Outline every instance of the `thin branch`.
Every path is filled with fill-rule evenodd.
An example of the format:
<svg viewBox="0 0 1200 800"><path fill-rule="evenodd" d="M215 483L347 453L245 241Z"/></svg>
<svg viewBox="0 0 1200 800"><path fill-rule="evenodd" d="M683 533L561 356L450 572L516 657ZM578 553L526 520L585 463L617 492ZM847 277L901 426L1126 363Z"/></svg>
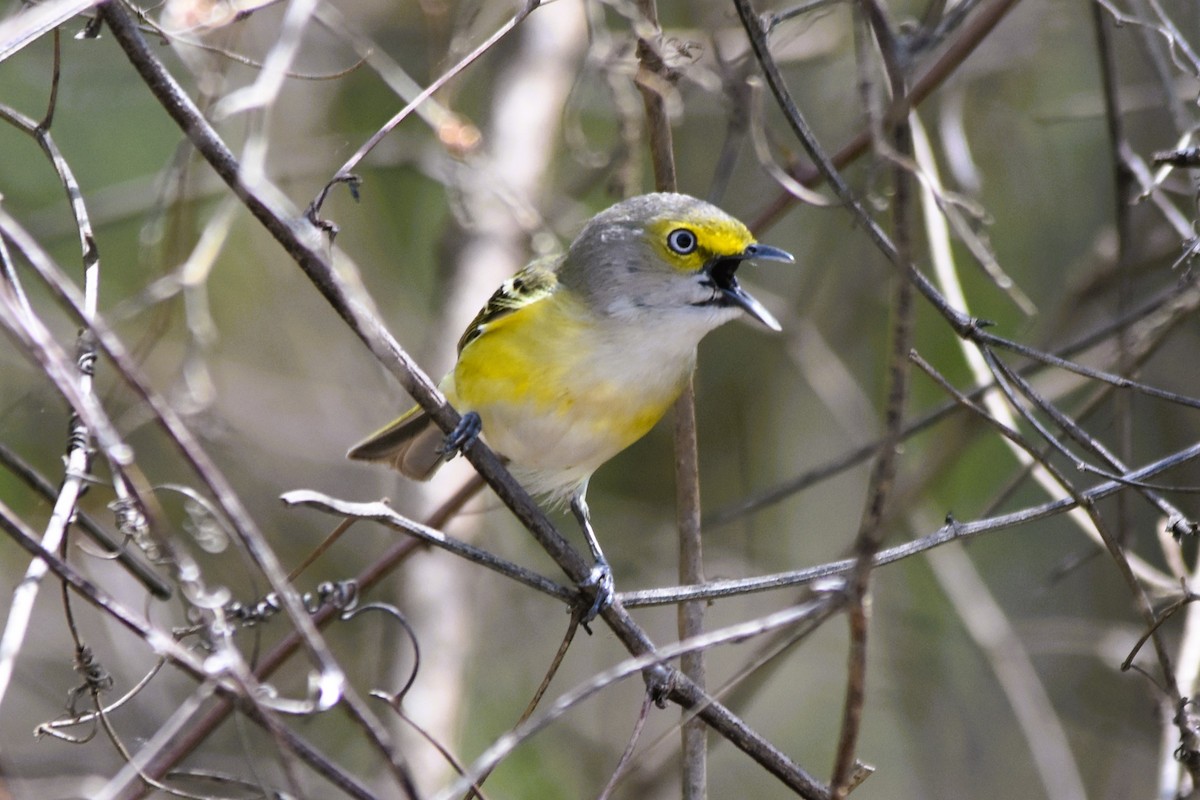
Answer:
<svg viewBox="0 0 1200 800"><path fill-rule="evenodd" d="M954 74L967 58L1016 5L1019 0L992 0L979 7L950 43L940 50L940 57L913 82L911 90L902 98L893 102L884 114L883 121L894 121L907 115L911 108L917 107ZM838 169L845 167L867 152L871 146L874 136L869 126L865 126L854 137L829 158L827 163ZM795 199L789 192L782 192L760 215L752 227L757 230L768 227L794 203ZM814 168L794 176L800 183L811 188L821 181L829 178L821 159L814 159ZM744 24L750 30L746 15L742 15L742 4L749 8L748 0L734 0ZM963 3L964 10L974 4ZM756 41L751 33L752 44Z"/></svg>
<svg viewBox="0 0 1200 800"><path fill-rule="evenodd" d="M1162 677L1166 684L1164 692L1174 704L1179 702L1180 694L1171 665L1171 660L1164 641L1156 630L1157 617L1144 588L1133 571L1122 546L1098 512L1094 501L1065 481L1058 480L1062 489L1067 492L1088 515L1126 584L1148 629L1153 631L1151 639L1163 673ZM1010 406L1028 421L1030 417L1029 413L1018 401L1014 389L1009 382L1009 374L991 350L984 348L982 353ZM1047 462L1036 451L1026 451L1043 467L1048 468Z"/></svg>
<svg viewBox="0 0 1200 800"><path fill-rule="evenodd" d="M929 553L929 564L938 583L953 605L969 634L986 657L1024 734L1035 768L1048 797L1058 800L1085 800L1088 796L1064 727L1028 653L962 546L951 546Z"/></svg>
<svg viewBox="0 0 1200 800"><path fill-rule="evenodd" d="M540 5L541 0L525 0L523 7L506 23L488 38L413 98L362 145L336 172L310 207L310 215L314 216L319 210L329 189L338 183L355 182L352 172L365 157L393 130L416 109L450 80L459 74L511 32Z"/></svg>
<svg viewBox="0 0 1200 800"><path fill-rule="evenodd" d="M352 502L336 499L319 492L308 490L294 490L284 494L281 499L287 506L303 506L348 518L374 521L438 547L496 572L551 597L568 602L574 599L577 592L507 560L498 557L487 551L448 536L440 531L411 520L398 513L384 502Z"/></svg>
<svg viewBox="0 0 1200 800"><path fill-rule="evenodd" d="M1102 9L1095 1L1090 6L1099 64L1111 165L1113 172L1113 210L1116 239L1116 268L1118 284L1115 301L1117 315L1121 315L1126 310L1133 287L1132 265L1130 259L1133 242L1131 235L1132 215L1131 200L1137 182L1122 153L1128 148L1117 93L1117 78L1112 49ZM1125 393L1114 397L1119 439L1118 450L1128 460L1133 448L1133 428L1132 399ZM1131 331L1122 327L1117 336L1117 372L1127 376L1132 372ZM1131 513L1125 494L1117 498L1117 534L1122 541L1127 541L1132 535Z"/></svg>
<svg viewBox="0 0 1200 800"><path fill-rule="evenodd" d="M696 422L694 378L690 377L674 406L674 451L676 494L676 519L679 559L679 576L682 583L703 583L704 576L701 528L699 462ZM678 76L668 68L655 44L661 37L655 0L638 0L638 7L649 26L657 34L653 40L639 35L637 42L638 72L634 81L643 98L656 191L663 192L678 191L672 134L664 93L670 90ZM680 733L682 796L683 800L704 800L707 795L707 730L703 721L685 711ZM677 629L681 640L702 634L704 626L704 606L699 603L684 603L678 607ZM682 656L680 671L703 690L707 684L704 651L698 650Z"/></svg>
<svg viewBox="0 0 1200 800"><path fill-rule="evenodd" d="M598 797L598 800L610 800L612 793L620 779L623 777L635 751L637 745L640 740L644 725L649 716L653 703L652 699L647 692L643 697L642 705L625 749L608 782ZM685 656L681 656L681 661Z"/></svg>
<svg viewBox="0 0 1200 800"><path fill-rule="evenodd" d="M91 515L77 510L75 524L80 528L106 551L102 557L112 557L119 563L154 596L161 600L170 599L174 589L150 566L140 559L124 544L96 521ZM0 441L0 463L14 475L44 499L53 502L58 490L49 481L16 453Z"/></svg>
<svg viewBox="0 0 1200 800"><path fill-rule="evenodd" d="M253 83L237 90L224 97L213 109L214 115L219 119L252 110L267 108L277 98L303 40L304 30L312 19L319 0L290 0L279 28L278 35ZM253 165L257 170L262 165Z"/></svg>
<svg viewBox="0 0 1200 800"><path fill-rule="evenodd" d="M812 567L751 578L711 581L702 586L680 586L618 593L622 604L631 608L669 604L692 600L712 600L806 584L846 575L856 562L852 557ZM966 522L950 518L939 529L913 541L880 550L873 562L873 568L894 563L950 541L960 541L1041 521L1074 509L1079 504L1074 497L1062 497L1012 512ZM1121 481L1107 481L1079 491L1079 499L1091 504L1127 489L1127 481L1140 482L1200 458L1199 442L1124 474ZM1177 594L1179 584L1169 581L1153 585L1156 590Z"/></svg>
<svg viewBox="0 0 1200 800"><path fill-rule="evenodd" d="M72 170L58 149L49 131L56 105L60 71L60 36L56 28L53 36L54 48L53 73L47 110L42 123L36 123L6 108L0 108L0 114L9 122L34 138L50 160L67 195L81 242L85 289L83 301L84 325L88 325L95 316L98 305L100 263L88 213ZM92 435L85 421L77 413L71 416L64 476L41 542L48 550L58 550L66 544L69 526L76 513L76 505L86 486L92 458ZM14 595L0 642L0 706L6 695L16 660L28 629L40 583L47 570L45 563L35 559L29 566ZM82 398L93 401L93 375L96 357L94 341L86 326L77 336L75 366L78 373L78 390ZM11 324L41 327L18 283L0 289L6 296L2 302L11 302ZM5 250L6 274L16 276L8 270L8 254ZM45 340L45 332L39 332L36 337Z"/></svg>
<svg viewBox="0 0 1200 800"><path fill-rule="evenodd" d="M45 0L47 1L24 6L16 13L0 22L0 64L25 47L76 16L99 4L102 0Z"/></svg>
<svg viewBox="0 0 1200 800"><path fill-rule="evenodd" d="M868 495L854 543L856 564L848 584L848 617L850 638L842 721L831 781L834 798L845 798L853 787L857 745L865 702L869 624L867 612L871 570L885 535L885 510L894 490L910 377L909 354L914 334L913 282L899 279L893 289L891 343L888 365L888 389L884 412L884 433L868 482ZM891 205L895 263L912 263L910 219L911 175L902 162L910 159L913 147L906 116L881 129L882 145L900 156L892 168L893 195ZM883 8L874 0L860 0L872 36L882 54L889 92L894 102L903 102L907 94L906 80L891 27ZM865 64L866 53L859 54Z"/></svg>
<svg viewBox="0 0 1200 800"><path fill-rule="evenodd" d="M501 737L486 750L457 781L434 796L434 800L449 800L465 792L480 775L493 768L520 744L602 689L653 666L678 657L689 651L710 649L718 644L739 642L771 631L801 623L811 617L821 615L829 604L837 604L838 595L834 594L773 613L756 620L735 624L660 648L657 652L627 659L595 676L559 697L548 710ZM717 702L706 698L715 708ZM826 797L826 793L820 792L816 796ZM802 796L811 796L802 790Z"/></svg>

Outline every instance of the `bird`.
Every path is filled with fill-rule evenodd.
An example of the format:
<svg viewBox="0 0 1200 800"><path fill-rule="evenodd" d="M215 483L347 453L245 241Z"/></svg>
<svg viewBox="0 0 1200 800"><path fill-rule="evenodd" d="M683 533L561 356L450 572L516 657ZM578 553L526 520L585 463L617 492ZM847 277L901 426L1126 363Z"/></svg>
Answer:
<svg viewBox="0 0 1200 800"><path fill-rule="evenodd" d="M444 396L463 415L457 427L446 436L418 406L349 449L348 459L386 463L411 479L425 480L480 434L527 490L555 508L568 504L586 539L595 564L581 588L594 588L593 602L583 615L585 625L612 601L613 575L593 529L586 497L590 477L602 465L646 434L676 401L694 370L698 343L709 332L744 313L776 332L782 329L775 317L737 282L736 271L747 260L795 261L790 252L757 242L745 224L708 202L680 193L652 193L621 200L589 219L563 255L536 259L496 289L458 341L456 363L439 385Z"/></svg>

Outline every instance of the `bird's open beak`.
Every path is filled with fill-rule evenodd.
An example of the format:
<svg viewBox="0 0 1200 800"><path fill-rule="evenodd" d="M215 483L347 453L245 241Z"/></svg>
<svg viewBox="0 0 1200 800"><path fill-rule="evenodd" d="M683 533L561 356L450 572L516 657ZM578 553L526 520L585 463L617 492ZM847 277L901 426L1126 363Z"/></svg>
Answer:
<svg viewBox="0 0 1200 800"><path fill-rule="evenodd" d="M762 304L739 285L735 275L737 269L744 260L771 260L792 263L795 259L791 254L781 249L766 245L755 243L748 246L741 254L715 260L706 270L711 285L720 293L720 298L724 303L739 306L752 316L774 331L782 331L781 325Z"/></svg>

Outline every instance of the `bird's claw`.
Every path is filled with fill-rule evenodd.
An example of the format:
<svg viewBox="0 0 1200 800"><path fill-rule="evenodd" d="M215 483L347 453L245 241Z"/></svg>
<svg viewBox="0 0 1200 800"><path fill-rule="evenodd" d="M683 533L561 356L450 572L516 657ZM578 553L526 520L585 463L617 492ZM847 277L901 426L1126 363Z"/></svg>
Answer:
<svg viewBox="0 0 1200 800"><path fill-rule="evenodd" d="M579 584L580 588L586 592L594 589L594 597L590 606L579 622L590 632L588 626L599 614L606 607L612 603L615 594L612 570L606 560L600 558L594 565L587 578Z"/></svg>
<svg viewBox="0 0 1200 800"><path fill-rule="evenodd" d="M446 436L438 450L439 454L449 459L462 452L463 449L475 441L479 436L482 429L482 422L478 413L471 411L463 415L454 429Z"/></svg>

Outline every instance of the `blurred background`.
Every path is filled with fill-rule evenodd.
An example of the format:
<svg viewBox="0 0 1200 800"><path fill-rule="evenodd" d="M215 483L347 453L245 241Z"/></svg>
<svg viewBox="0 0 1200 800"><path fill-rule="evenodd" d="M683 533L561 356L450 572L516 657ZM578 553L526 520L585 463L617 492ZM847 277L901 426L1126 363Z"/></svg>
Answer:
<svg viewBox="0 0 1200 800"><path fill-rule="evenodd" d="M807 176L812 166L762 80L732 2L659 0L660 35L633 3L555 0L537 9L411 114L357 165L358 197L336 185L321 211L338 229L332 256L342 275L361 284L396 338L435 381L452 365L457 336L498 284L535 255L561 251L590 216L619 198L654 188L638 76L637 38L654 43L676 80L651 80L669 110L680 190L717 202L799 263L746 265L739 277L784 324L778 336L752 323L727 325L704 340L696 379L706 572L710 578L750 577L833 562L850 554L869 491L872 445L882 434L897 272L824 185L825 206L794 201L776 179L783 168ZM889 5L911 87L942 64L946 75L916 110L955 223L951 253L965 306L1000 335L1180 394L1200 397L1189 242L1196 213L1195 185L1186 169L1155 172L1151 154L1178 147L1195 127L1200 11L1193 2L974 2ZM0 38L0 107L41 121L60 65L51 134L79 184L99 250L99 311L236 490L287 571L301 564L339 520L278 500L298 488L361 502L387 498L399 513L422 520L471 475L461 458L425 486L344 458L345 449L410 406L410 399L184 139L106 29L84 38L85 16L16 48ZM1135 592L1080 520L1060 513L899 561L874 571L866 697L858 756L878 770L853 794L869 798L1171 797L1192 792L1175 761L1174 693L1150 647L1121 670L1146 628ZM414 96L512 19L519 6L490 0L330 3L312 9L282 84L251 109L230 112L228 97L261 79L300 5L171 1L145 11L146 39L240 158L262 153L264 174L298 215L360 146ZM412 556L362 598L392 604L411 624L422 659L403 711L464 764L514 725L542 678L569 623L563 605L437 549ZM132 796L138 785L114 739L136 754L197 691L198 682L168 665L108 718L111 736L88 722L70 729L87 744L33 736L35 726L67 715L68 692L80 684L58 584L43 583L0 713L0 798ZM770 636L709 650L709 684L747 722L822 781L833 768L846 684L847 625L841 616L768 657ZM888 547L935 533L949 514L961 523L1037 506L1054 498L980 416L958 409L904 439L884 524ZM888 85L856 2L758 5L789 92L827 152L835 153L878 120ZM102 356L95 393L163 505L161 537L195 560L213 597L253 604L270 587L211 511L213 499L142 401ZM620 591L678 584L671 419L596 473L588 497ZM636 676L598 693L516 750L485 783L487 797L597 797L633 733L644 689ZM1190 447L1200 434L1196 409L1043 368L1033 385L1133 468ZM167 783L205 796L260 797L269 787L316 799L340 794L238 715L181 752ZM11 331L0 350L0 443L55 486L63 480L69 406ZM0 124L0 205L82 286L79 234L61 183L33 136ZM1148 602L1160 611L1185 598L1196 547L1166 537L1161 509L1126 490L1096 508L1132 558ZM388 614L366 614L323 631L358 692L399 690L414 666L412 641ZM480 492L443 530L562 582L565 578L489 491ZM679 797L678 708L653 712L614 798ZM195 596L159 600L74 531L67 560L164 631L198 621ZM285 721L380 796L400 796L360 729L339 710ZM128 692L156 663L150 646L78 600L75 621L113 682L108 702ZM400 540L402 534L361 521L294 579L301 592L356 576ZM927 301L916 299L915 350L964 393L978 385L961 340ZM716 736L708 769L711 798L789 797L784 785ZM844 179L889 232L895 158L880 144L844 164ZM556 697L628 655L603 624L574 642L547 696ZM445 759L382 702L366 700L399 738L423 792L434 793L452 774ZM79 328L10 242L14 268L33 308L69 354ZM1197 626L1187 605L1159 628L1179 695L1192 694ZM712 602L707 628L759 618L805 596L795 587ZM38 533L53 507L5 464L0 501ZM113 531L111 470L98 458L79 510ZM281 614L233 637L251 664L292 628ZM915 369L904 417L907 425L951 401L945 391ZM1195 514L1196 467L1185 464L1154 480L1185 516ZM931 276L937 235L911 200L915 264ZM0 598L16 592L30 557L1 540ZM632 612L659 644L678 639L673 605ZM269 680L283 695L304 696L310 664L298 656ZM1054 460L1079 490L1104 482L1075 464L1098 459L1082 449ZM1115 164L1101 55L1110 63L1122 142ZM583 546L570 516L553 514L566 536ZM7 3L3 32L30 9ZM198 699L190 728L215 702ZM205 654L202 633L181 640ZM1034 363L1004 352L1015 369Z"/></svg>

